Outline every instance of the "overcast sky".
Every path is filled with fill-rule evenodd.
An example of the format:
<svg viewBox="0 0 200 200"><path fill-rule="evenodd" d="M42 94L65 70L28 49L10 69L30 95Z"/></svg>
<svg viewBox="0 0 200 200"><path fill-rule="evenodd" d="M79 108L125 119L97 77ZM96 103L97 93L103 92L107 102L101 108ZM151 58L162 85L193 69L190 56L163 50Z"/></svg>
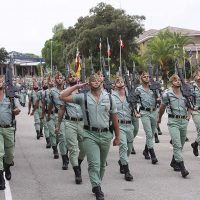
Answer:
<svg viewBox="0 0 200 200"><path fill-rule="evenodd" d="M89 9L96 6L102 0L27 0L0 0L0 48L3 47L8 51L16 51L24 53L33 53L41 56L41 50L43 47L46 40L52 38L52 27L56 24L62 22L66 28L74 25L80 16L85 16L89 14ZM104 0L103 2L110 4L116 8L121 8L125 10L127 14L134 15L143 15L147 18L144 22L145 30L152 29L160 29L168 26L172 26L196 30L200 30L200 0Z"/></svg>

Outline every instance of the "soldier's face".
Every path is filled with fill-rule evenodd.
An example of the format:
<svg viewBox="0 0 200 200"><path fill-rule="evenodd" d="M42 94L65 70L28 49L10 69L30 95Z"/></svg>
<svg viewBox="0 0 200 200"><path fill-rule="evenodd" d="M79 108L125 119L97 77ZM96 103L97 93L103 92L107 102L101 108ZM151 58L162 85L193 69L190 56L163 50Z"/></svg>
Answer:
<svg viewBox="0 0 200 200"><path fill-rule="evenodd" d="M52 79L50 79L48 83L49 87L53 87L54 85L54 80Z"/></svg>
<svg viewBox="0 0 200 200"><path fill-rule="evenodd" d="M173 79L172 85L175 87L180 87L181 86L181 82L179 78L178 78L174 80Z"/></svg>
<svg viewBox="0 0 200 200"><path fill-rule="evenodd" d="M100 88L101 84L101 80L99 79L94 79L96 80L92 80L91 79L90 84L91 89L96 89Z"/></svg>
<svg viewBox="0 0 200 200"><path fill-rule="evenodd" d="M118 88L122 88L126 85L124 85L124 81L122 80L117 80L115 85L117 89Z"/></svg>
<svg viewBox="0 0 200 200"><path fill-rule="evenodd" d="M62 76L58 76L57 78L56 76L56 83L60 85L63 84L63 77Z"/></svg>
<svg viewBox="0 0 200 200"><path fill-rule="evenodd" d="M69 83L72 84L76 84L78 80L78 77L75 75L70 75L68 78Z"/></svg>
<svg viewBox="0 0 200 200"><path fill-rule="evenodd" d="M196 82L200 82L200 72L198 72L195 76L195 80Z"/></svg>
<svg viewBox="0 0 200 200"><path fill-rule="evenodd" d="M143 75L142 78L142 82L145 83L149 83L149 76L147 75Z"/></svg>
<svg viewBox="0 0 200 200"><path fill-rule="evenodd" d="M104 77L103 74L99 74L100 81L103 82L104 81Z"/></svg>

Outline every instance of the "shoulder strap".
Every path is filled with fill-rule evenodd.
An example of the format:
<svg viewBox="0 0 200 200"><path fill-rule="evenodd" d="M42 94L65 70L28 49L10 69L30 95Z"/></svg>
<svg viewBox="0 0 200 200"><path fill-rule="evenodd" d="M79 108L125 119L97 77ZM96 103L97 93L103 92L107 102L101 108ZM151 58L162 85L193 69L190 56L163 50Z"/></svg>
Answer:
<svg viewBox="0 0 200 200"><path fill-rule="evenodd" d="M88 123L88 126L90 126L89 112L88 110L87 99L87 93L84 93L84 98L85 106L85 110Z"/></svg>
<svg viewBox="0 0 200 200"><path fill-rule="evenodd" d="M111 118L112 104L112 100L110 92L109 94L110 105L110 109L109 122L109 128L111 125Z"/></svg>

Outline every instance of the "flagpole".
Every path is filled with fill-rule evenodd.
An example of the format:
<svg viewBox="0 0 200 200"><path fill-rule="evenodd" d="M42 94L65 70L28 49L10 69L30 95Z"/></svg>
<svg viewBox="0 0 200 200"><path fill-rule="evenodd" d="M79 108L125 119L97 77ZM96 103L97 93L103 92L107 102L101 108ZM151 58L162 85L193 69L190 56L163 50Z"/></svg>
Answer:
<svg viewBox="0 0 200 200"><path fill-rule="evenodd" d="M120 75L122 73L121 66L121 34L120 37L120 60L119 73Z"/></svg>
<svg viewBox="0 0 200 200"><path fill-rule="evenodd" d="M100 42L99 46L100 50L100 68L102 72L101 58L101 39L100 37Z"/></svg>

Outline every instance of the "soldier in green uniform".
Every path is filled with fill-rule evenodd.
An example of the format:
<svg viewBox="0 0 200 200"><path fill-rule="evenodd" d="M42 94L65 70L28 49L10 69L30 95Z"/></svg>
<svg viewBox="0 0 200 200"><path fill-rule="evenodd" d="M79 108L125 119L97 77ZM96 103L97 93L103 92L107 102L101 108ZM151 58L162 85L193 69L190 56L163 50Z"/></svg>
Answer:
<svg viewBox="0 0 200 200"><path fill-rule="evenodd" d="M73 168L75 175L75 180L76 184L80 184L82 182L81 171L80 165L85 155L82 142L83 140L83 135L82 137L83 131L83 116L82 111L80 105L72 103L66 103L65 105L61 106L58 115L58 121L56 131L59 132L61 121L62 123L64 112L65 114L65 137L69 153L69 159ZM76 85L78 81L78 77L76 75L74 71L70 70L69 74L67 79L69 87ZM76 90L72 94L79 93L79 92L80 91ZM79 147L80 149L80 154L79 151Z"/></svg>
<svg viewBox="0 0 200 200"><path fill-rule="evenodd" d="M55 131L56 122L58 121L58 112L61 106L65 104L59 99L60 93L63 89L64 82L62 74L59 72L57 72L55 76L55 81L56 87L53 87L50 91L49 97L51 102L50 103L49 105L48 116L50 116L53 108L54 108L55 113L54 114L55 118L52 120L56 120L54 122L54 126L53 130ZM67 170L68 168L69 159L67 153L67 146L65 138L65 129L64 118L61 123L60 130L59 132L56 132L59 145L60 152L62 157L62 168L63 170ZM57 155L57 146L53 146L54 158L58 158Z"/></svg>
<svg viewBox="0 0 200 200"><path fill-rule="evenodd" d="M188 122L190 118L191 114L191 111L187 102L187 99L183 96L180 87L181 89L181 82L178 76L179 75L172 75L171 79L170 77L170 82L172 87L162 95L162 101L159 112L158 123L160 123L166 107L167 107L168 119L168 127L170 135L172 140L173 150L173 155L172 160L170 166L176 171L181 171L182 177L186 177L189 173L185 168L183 159L183 155L182 153L186 137Z"/></svg>
<svg viewBox="0 0 200 200"><path fill-rule="evenodd" d="M28 115L30 114L31 116L34 115L34 123L37 136L37 139L41 139L39 138L43 136L41 133L41 115L39 109L39 99L40 97L38 95L38 84L36 80L33 80L33 87L32 91L28 94L29 101L28 108ZM32 113L31 110L31 106L32 108Z"/></svg>
<svg viewBox="0 0 200 200"><path fill-rule="evenodd" d="M126 181L132 181L133 177L130 172L128 162L129 164L128 158L130 155L132 148L134 136L133 135L134 127L132 123L132 109L131 109L129 104L127 101L126 96L125 85L122 77L118 76L117 76L115 80L115 90L112 94L115 100L117 106L117 110L119 121L120 135L119 156L120 158L118 162L120 166L120 173L125 174L124 177Z"/></svg>
<svg viewBox="0 0 200 200"><path fill-rule="evenodd" d="M157 115L156 108L158 99L159 101L159 96L157 99L157 94L155 94L155 92L151 90L149 84L150 84L149 75L146 71L141 74L141 79L142 85L141 85L136 88L136 92L138 96L140 104L140 111L141 119L146 136L146 143L145 148L143 152L143 154L145 157L145 159L150 159L151 156L152 164L156 164L158 161L155 154L154 149L153 139L155 131L157 124ZM150 153L150 158L149 156Z"/></svg>
<svg viewBox="0 0 200 200"><path fill-rule="evenodd" d="M195 141L191 145L193 149L193 154L196 156L200 155L199 154L198 148L200 145L200 71L196 71L193 76L195 81L191 89L192 89L194 108L194 110L192 112L192 117L196 127L197 133L197 137Z"/></svg>
<svg viewBox="0 0 200 200"><path fill-rule="evenodd" d="M14 134L15 130L13 122L13 115L17 115L21 112L14 98L14 106L13 108L10 99L6 97L4 89L4 80L3 76L0 76L0 126L0 190L4 190L5 188L5 182L3 174L3 170L5 170L5 176L7 180L11 180L11 175L10 166L12 166L12 164L14 156Z"/></svg>
<svg viewBox="0 0 200 200"><path fill-rule="evenodd" d="M132 123L134 127L134 129L133 134L134 138L138 135L139 127L139 118L135 117L135 115L133 115L132 118ZM136 152L134 146L135 145L132 145L132 149L131 154L136 154Z"/></svg>
<svg viewBox="0 0 200 200"><path fill-rule="evenodd" d="M24 79L22 79L21 87L20 90L21 88L20 93L20 101L22 106L25 107L26 105L27 90L26 85Z"/></svg>
<svg viewBox="0 0 200 200"><path fill-rule="evenodd" d="M117 113L116 104L112 96L108 94L105 90L102 90L101 86L101 82L98 75L96 74L90 76L89 82L90 91L86 93L80 93L72 94L72 92L83 87L88 83L78 84L74 86L70 87L63 91L60 98L64 101L70 103L76 103L80 105L82 109L83 113L84 123L84 139L83 141L88 163L88 169L90 180L92 186L92 190L95 194L97 200L104 200L104 194L101 190L101 183L104 175L106 163L106 159L109 151L111 141L113 136L109 129L109 119L111 119L113 127L115 133L115 137L113 143L114 145L118 145L120 142L119 133L120 135L119 129L118 118Z"/></svg>
<svg viewBox="0 0 200 200"><path fill-rule="evenodd" d="M48 113L48 104L49 96L48 83L47 79L44 78L42 82L42 89L43 87L42 93L40 98L42 102L42 109L41 120L43 121L44 133L46 140L46 148L51 148L50 138L49 129L47 121Z"/></svg>

